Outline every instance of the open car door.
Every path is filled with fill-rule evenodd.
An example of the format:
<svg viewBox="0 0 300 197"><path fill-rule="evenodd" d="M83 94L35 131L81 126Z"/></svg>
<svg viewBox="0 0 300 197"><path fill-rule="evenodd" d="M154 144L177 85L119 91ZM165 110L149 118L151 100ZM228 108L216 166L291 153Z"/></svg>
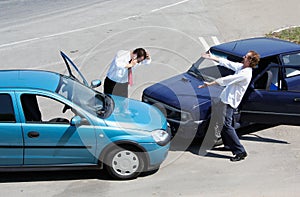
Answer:
<svg viewBox="0 0 300 197"><path fill-rule="evenodd" d="M270 64L266 70L261 76L253 85L249 87L249 93L246 97L241 110L242 116L241 114L242 121L259 123L276 124L283 124L300 125L300 104L299 106L300 101L300 52L296 54L290 54L284 55L282 59L288 58L289 62L287 64L284 60L284 65L276 64ZM269 85L260 86L262 85L257 86L257 82L261 82L259 81L263 81ZM292 62L292 57L293 59L295 55L299 60L298 62ZM264 78L264 76L270 77L270 80L259 80ZM267 74L269 72L272 74Z"/></svg>

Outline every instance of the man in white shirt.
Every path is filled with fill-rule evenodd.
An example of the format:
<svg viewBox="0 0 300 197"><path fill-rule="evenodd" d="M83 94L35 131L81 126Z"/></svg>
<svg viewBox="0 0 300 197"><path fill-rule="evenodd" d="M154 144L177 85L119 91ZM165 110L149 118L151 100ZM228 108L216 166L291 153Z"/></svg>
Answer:
<svg viewBox="0 0 300 197"><path fill-rule="evenodd" d="M216 85L225 86L225 87L220 96L222 104L225 104L225 109L223 114L224 118L223 120L224 122L222 130L221 135L224 145L229 146L232 152L236 156L230 159L232 161L239 161L244 159L247 155L247 154L237 135L235 130L232 125L232 121L234 109L238 107L247 89L252 77L252 70L258 63L260 59L259 54L254 51L249 51L243 58L242 63L232 62L226 59L220 58L213 56L209 53L203 54L202 57L213 60L220 63L220 65L235 71L235 74L226 76L215 80L211 82L204 82L204 84L199 86L199 88L204 88L212 85Z"/></svg>
<svg viewBox="0 0 300 197"><path fill-rule="evenodd" d="M132 70L133 70L138 66L144 64L150 64L151 62L150 54L144 49L142 48L138 48L132 51L128 51L122 50L118 51L111 64L104 82L104 93L107 94L111 94L126 97L128 97L128 85L132 85Z"/></svg>

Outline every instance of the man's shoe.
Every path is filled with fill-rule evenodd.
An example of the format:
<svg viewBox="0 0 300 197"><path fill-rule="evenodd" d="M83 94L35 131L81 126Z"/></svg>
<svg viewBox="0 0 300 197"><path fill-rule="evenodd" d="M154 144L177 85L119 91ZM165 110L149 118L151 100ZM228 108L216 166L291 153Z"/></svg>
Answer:
<svg viewBox="0 0 300 197"><path fill-rule="evenodd" d="M242 160L246 158L247 157L247 153L245 152L240 153L236 154L237 155L229 160L233 162L234 162Z"/></svg>

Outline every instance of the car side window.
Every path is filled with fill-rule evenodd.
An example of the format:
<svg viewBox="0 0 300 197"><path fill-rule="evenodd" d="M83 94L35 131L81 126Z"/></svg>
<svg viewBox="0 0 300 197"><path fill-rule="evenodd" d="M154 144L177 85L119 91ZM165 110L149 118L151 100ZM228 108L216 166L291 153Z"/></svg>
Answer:
<svg viewBox="0 0 300 197"><path fill-rule="evenodd" d="M300 75L300 67L298 68L291 68L287 67L286 66L285 71L286 78L289 78L294 77Z"/></svg>
<svg viewBox="0 0 300 197"><path fill-rule="evenodd" d="M63 124L69 124L71 120L74 116L78 115L75 110L73 110L70 106L66 105L63 103L52 98L51 98L44 96L32 94L24 94L21 96L21 100L26 122L44 123ZM89 123L85 119L85 124Z"/></svg>
<svg viewBox="0 0 300 197"><path fill-rule="evenodd" d="M15 122L16 122L14 110L11 97L9 94L0 94L0 123Z"/></svg>
<svg viewBox="0 0 300 197"><path fill-rule="evenodd" d="M299 67L300 63L300 53L298 53L294 54L284 55L282 59L283 59L283 61L284 65L289 66L296 66L298 65Z"/></svg>
<svg viewBox="0 0 300 197"><path fill-rule="evenodd" d="M285 67L284 71L285 73L285 79L288 89L288 91L291 91L300 92L300 67Z"/></svg>
<svg viewBox="0 0 300 197"><path fill-rule="evenodd" d="M277 66L273 66L271 67L259 76L258 77L254 84L255 89L269 90L273 91L278 90L280 90L278 83L279 67Z"/></svg>

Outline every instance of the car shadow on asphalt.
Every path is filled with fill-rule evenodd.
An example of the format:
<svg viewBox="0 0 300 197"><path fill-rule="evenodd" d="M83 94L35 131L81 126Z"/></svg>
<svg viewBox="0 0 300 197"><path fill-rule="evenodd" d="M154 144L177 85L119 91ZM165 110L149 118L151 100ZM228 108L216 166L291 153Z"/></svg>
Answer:
<svg viewBox="0 0 300 197"><path fill-rule="evenodd" d="M113 179L105 170L91 170L87 169L89 170L79 170L45 171L33 171L11 172L0 172L0 184L3 183L26 182L33 182L54 181L63 181L86 180L94 180L113 181L117 181L115 182L122 181L122 180ZM145 172L143 172L136 178L150 176L155 174L155 173L159 171L159 169L154 170Z"/></svg>
<svg viewBox="0 0 300 197"><path fill-rule="evenodd" d="M1 172L0 181L0 183L17 182L32 182L51 181L58 181L79 180L86 180L90 179L107 180L112 180L108 174L103 170L73 170L71 171L50 171L28 172L30 171L22 172Z"/></svg>
<svg viewBox="0 0 300 197"><path fill-rule="evenodd" d="M57 181L80 180L86 180L93 179L115 181L107 173L105 170L79 170L75 171L73 170L71 171L53 171L31 172L0 172L0 183L17 182L29 182L52 181ZM199 156L211 157L213 158L228 159L232 157L227 155L228 153L225 154L226 151L230 151L221 147L215 147L212 149L214 152L204 152L200 150L203 140L204 139L197 138L193 140L187 139L183 139L177 138L176 140L172 140L170 151L181 151L186 152L186 151ZM263 125L254 125L249 127L237 130L242 140L259 142L268 143L272 143L289 144L288 142L280 140L262 137L255 133L255 132L269 128L273 127L275 126ZM143 173L139 177L150 176L156 173L156 171L151 172Z"/></svg>
<svg viewBox="0 0 300 197"><path fill-rule="evenodd" d="M247 141L252 141L270 143L288 144L289 144L289 142L281 140L274 139L265 137L262 137L257 134L254 133L261 130L267 129L278 126L279 125L264 125L260 124L258 125L254 125L238 130L240 139Z"/></svg>
<svg viewBox="0 0 300 197"><path fill-rule="evenodd" d="M200 146L202 146L203 139L199 138L196 138L192 140L186 139L182 139L178 138L174 141L172 141L170 151L187 151L199 156L212 157L216 158L227 159L228 159L232 157L224 154L226 152L231 152L231 151L225 148L218 146L211 148L215 152L210 152L210 149L206 149ZM260 142L266 143L270 143L289 144L288 142L280 140L270 138L262 137L254 133L265 129L271 128L278 125L264 125L258 124L260 125L253 125L243 128L237 130L240 138L242 140ZM215 153L216 151L221 153Z"/></svg>
<svg viewBox="0 0 300 197"><path fill-rule="evenodd" d="M70 170L67 171L40 171L36 172L36 171L32 172L28 171L20 172L0 172L0 184L3 183L26 182L33 182L54 181L63 181L86 180L93 180L116 181L121 181L123 180L118 180L111 178L108 173L104 170ZM147 172L143 172L136 178L150 176L155 174L159 169Z"/></svg>

